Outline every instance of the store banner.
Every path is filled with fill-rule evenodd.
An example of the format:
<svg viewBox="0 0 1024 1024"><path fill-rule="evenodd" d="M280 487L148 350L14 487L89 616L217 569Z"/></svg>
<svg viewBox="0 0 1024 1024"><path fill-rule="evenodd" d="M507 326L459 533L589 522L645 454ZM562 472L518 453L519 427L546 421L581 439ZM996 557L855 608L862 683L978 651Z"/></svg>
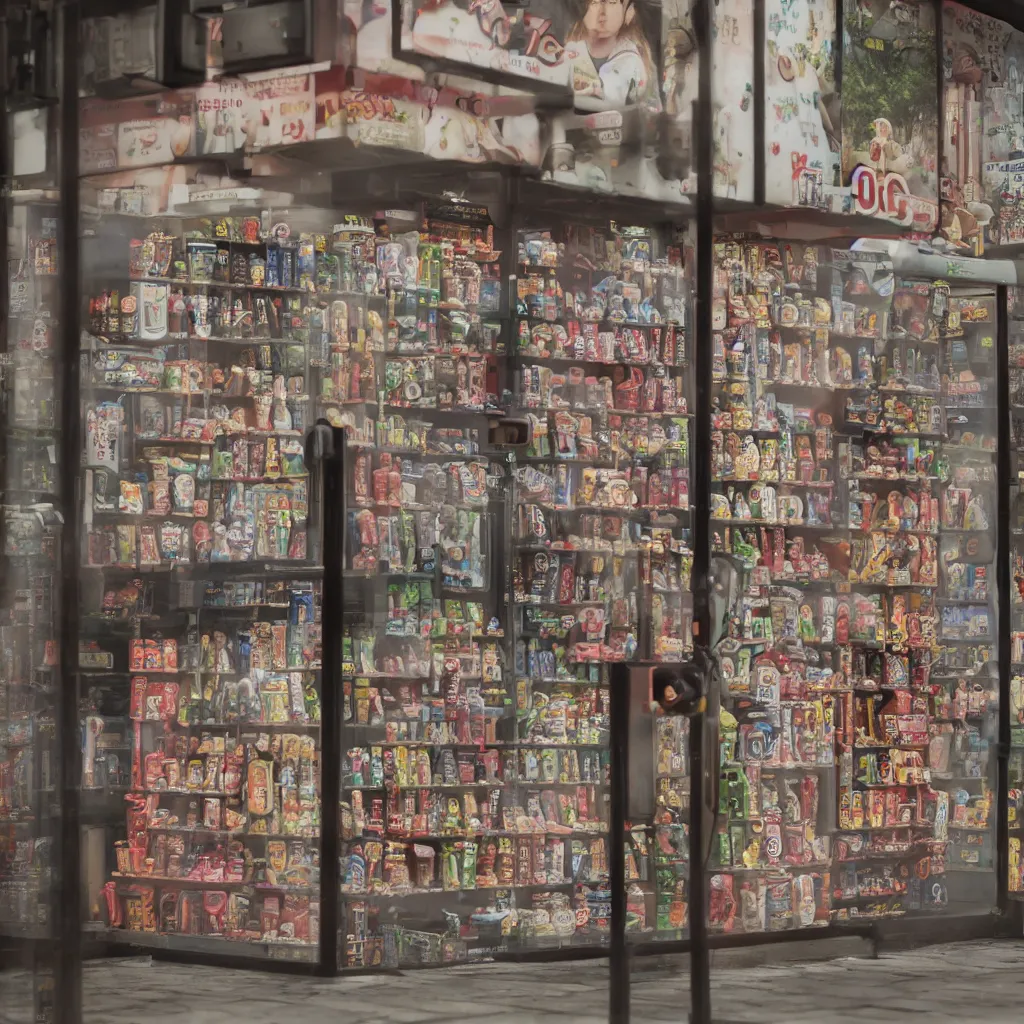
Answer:
<svg viewBox="0 0 1024 1024"><path fill-rule="evenodd" d="M923 0L843 0L842 111L842 176L851 193L842 206L852 213L892 220L911 231L931 233L938 223L937 110L936 94L937 66L935 12L931 3Z"/></svg>
<svg viewBox="0 0 1024 1024"><path fill-rule="evenodd" d="M841 115L836 78L836 8L833 0L766 0L765 118L765 198L768 203L797 207L828 208L840 185Z"/></svg>
<svg viewBox="0 0 1024 1024"><path fill-rule="evenodd" d="M959 4L946 1L943 6L943 80L945 113L941 191L942 205L941 231L952 245L979 254L986 242L997 245L1024 242L1024 215L1021 211L1021 200L1024 195L1024 34L997 20L974 12Z"/></svg>
<svg viewBox="0 0 1024 1024"><path fill-rule="evenodd" d="M343 67L316 74L317 139L346 137L358 144L400 149L436 159L473 163L494 162L538 167L541 159L540 126L530 98L491 95L450 88L436 89L394 74L347 74Z"/></svg>
<svg viewBox="0 0 1024 1024"><path fill-rule="evenodd" d="M385 75L375 76L367 75L358 87L344 87L339 94L339 107L344 124L344 135L357 144L393 148L422 153L427 108L423 96L423 87L413 81Z"/></svg>
<svg viewBox="0 0 1024 1024"><path fill-rule="evenodd" d="M291 71L263 73L243 79L223 78L206 83L194 90L169 91L153 97L113 101L90 98L82 101L80 168L84 174L124 169L150 167L172 163L186 157L228 155L249 148L264 148L314 140L316 108L312 73Z"/></svg>
<svg viewBox="0 0 1024 1024"><path fill-rule="evenodd" d="M533 111L533 101L509 96L488 96L451 88L430 91L423 152L436 159L459 160L472 163L494 162L539 168L542 160L540 119Z"/></svg>

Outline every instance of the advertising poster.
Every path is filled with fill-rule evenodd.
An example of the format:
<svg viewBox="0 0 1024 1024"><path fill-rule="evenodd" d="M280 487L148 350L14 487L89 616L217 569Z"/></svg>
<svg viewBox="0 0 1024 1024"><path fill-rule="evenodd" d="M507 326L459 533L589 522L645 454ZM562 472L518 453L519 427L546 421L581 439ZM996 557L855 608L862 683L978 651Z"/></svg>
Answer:
<svg viewBox="0 0 1024 1024"><path fill-rule="evenodd" d="M753 201L754 189L753 18L748 0L722 0L715 6L712 39L713 63L712 84L713 130L713 189L716 197ZM663 122L657 145L659 167L675 169L681 178L681 193L692 196L697 189L692 113L699 91L699 61L692 21L693 0L663 0ZM677 160L680 153L685 153L685 160Z"/></svg>
<svg viewBox="0 0 1024 1024"><path fill-rule="evenodd" d="M583 19L577 7L613 15L626 9L623 3L576 4L546 0L530 0L524 3L503 3L499 0L393 0L402 4L402 51L498 72L530 81L569 87L571 61L567 52L570 35L578 25L581 31Z"/></svg>
<svg viewBox="0 0 1024 1024"><path fill-rule="evenodd" d="M714 109L714 190L716 197L749 201L754 200L754 123L753 84L754 70L753 47L753 17L751 0L719 0L715 7L712 50L714 61L712 93Z"/></svg>
<svg viewBox="0 0 1024 1024"><path fill-rule="evenodd" d="M841 92L842 98L842 183L850 189L848 208L854 213L891 220L913 232L932 233L938 222L937 111L936 92L937 70L935 9L929 0L843 0L844 22Z"/></svg>
<svg viewBox="0 0 1024 1024"><path fill-rule="evenodd" d="M49 123L49 107L41 107L14 111L8 114L10 137L13 144L11 148L13 159L13 175L16 179L44 173L47 168Z"/></svg>
<svg viewBox="0 0 1024 1024"><path fill-rule="evenodd" d="M682 194L689 195L696 191L696 177L693 124L693 106L698 96L699 59L692 20L693 0L662 0L662 63L663 113L657 145L657 162L661 175L668 179L679 179Z"/></svg>
<svg viewBox="0 0 1024 1024"><path fill-rule="evenodd" d="M841 117L836 79L836 7L833 0L766 0L765 122L765 193L768 204L828 209L830 196L840 188Z"/></svg>
<svg viewBox="0 0 1024 1024"><path fill-rule="evenodd" d="M442 60L446 69L464 69L465 85L483 69L499 72L525 90L542 85L571 92L572 111L551 113L541 121L534 114L503 115L495 105L507 97L494 97L492 88L481 83L482 101L460 102L454 109L444 104L433 107L427 133L428 152L486 153L489 160L540 163L549 180L587 190L641 195L672 201L682 200L689 178L688 155L662 98L668 91L678 100L682 76L663 73L664 67L681 65L673 56L667 64L664 29L677 5L688 13L690 0L525 0L502 3L497 0L401 0L401 55ZM358 33L359 63L365 60L364 33L375 22L362 15ZM659 159L663 145L672 146L680 158L673 161Z"/></svg>
<svg viewBox="0 0 1024 1024"><path fill-rule="evenodd" d="M414 81L422 81L425 77L425 71L419 66L395 57L392 27L393 23L392 0L343 0L342 45L345 66L359 68L377 73L398 75Z"/></svg>
<svg viewBox="0 0 1024 1024"><path fill-rule="evenodd" d="M247 76L245 83L250 121L247 133L247 143L254 149L313 141L316 128L316 107L313 77L310 73L296 74L285 70Z"/></svg>
<svg viewBox="0 0 1024 1024"><path fill-rule="evenodd" d="M1024 35L1001 22L948 1L943 6L943 79L944 101L941 232L952 245L979 254L987 243L998 245L1024 242L1024 57Z"/></svg>
<svg viewBox="0 0 1024 1024"><path fill-rule="evenodd" d="M195 92L196 128L196 153L200 155L229 154L244 148L246 140L246 126L250 120L247 109L249 99L246 87L240 80L225 77L202 85Z"/></svg>
<svg viewBox="0 0 1024 1024"><path fill-rule="evenodd" d="M345 126L345 136L356 144L398 149L419 153L423 150L427 105L424 101L422 86L417 83L388 76L366 76L360 87L343 89L340 94L340 107Z"/></svg>
<svg viewBox="0 0 1024 1024"><path fill-rule="evenodd" d="M651 0L497 0L402 0L402 51L430 56L470 67L493 70L530 82L571 88L578 104L590 109L611 109L636 105L659 108L661 83L658 58L660 47L661 5Z"/></svg>
<svg viewBox="0 0 1024 1024"><path fill-rule="evenodd" d="M542 158L540 120L532 110L522 113L516 111L523 106L511 97L479 95L449 88L430 91L428 117L424 137L424 153L436 159L455 159L471 163L494 162L539 168Z"/></svg>
<svg viewBox="0 0 1024 1024"><path fill-rule="evenodd" d="M193 155L195 151L195 122L194 99L192 92L166 92L158 96L116 101L86 99L81 103L79 171L86 174L123 168L137 168L172 163L177 159Z"/></svg>
<svg viewBox="0 0 1024 1024"><path fill-rule="evenodd" d="M437 89L395 75L359 75L350 86L344 69L334 68L316 75L317 139L347 137L359 144L401 149L433 159L474 163L493 162L538 167L541 159L540 123L530 103L516 98L469 92L446 87Z"/></svg>
<svg viewBox="0 0 1024 1024"><path fill-rule="evenodd" d="M671 202L684 202L690 179L689 137L691 114L686 92L697 76L688 76L687 60L692 60L692 33L689 29L689 0L667 0L659 5L650 0L576 0L558 5L565 20L565 59L569 64L575 112L546 117L543 166L552 181L589 190L639 196Z"/></svg>

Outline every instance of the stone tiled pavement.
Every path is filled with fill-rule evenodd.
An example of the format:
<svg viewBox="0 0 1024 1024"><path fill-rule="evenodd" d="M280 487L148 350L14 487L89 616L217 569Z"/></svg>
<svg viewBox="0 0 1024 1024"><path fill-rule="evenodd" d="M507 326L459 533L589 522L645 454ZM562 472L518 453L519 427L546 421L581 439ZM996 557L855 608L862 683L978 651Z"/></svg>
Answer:
<svg viewBox="0 0 1024 1024"><path fill-rule="evenodd" d="M607 1019L607 970L602 962L537 965L480 965L378 976L359 976L327 981L198 966L173 965L140 958L89 964L84 974L85 1024L364 1024L440 1024L451 1020L472 1024L579 1024ZM713 958L713 1007L719 1024L859 1024L870 1021L971 1022L1001 1024L1024 1020L1024 940L968 942L881 955L878 959L849 957L822 962L739 967L719 952ZM686 1021L688 1006L686 964L676 961L671 968L646 969L632 978L632 1020L638 1024ZM17 975L0 973L0 1024L31 1024Z"/></svg>

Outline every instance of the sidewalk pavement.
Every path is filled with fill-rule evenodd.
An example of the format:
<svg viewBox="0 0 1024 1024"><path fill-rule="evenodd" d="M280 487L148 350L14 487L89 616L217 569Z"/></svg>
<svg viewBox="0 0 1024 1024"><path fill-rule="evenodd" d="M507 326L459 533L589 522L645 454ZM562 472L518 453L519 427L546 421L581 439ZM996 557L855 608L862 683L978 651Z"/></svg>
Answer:
<svg viewBox="0 0 1024 1024"><path fill-rule="evenodd" d="M162 963L140 958L87 963L84 974L85 1024L413 1024L527 1024L599 1024L607 1019L607 965L603 962L544 964L490 964L324 980L192 965ZM1018 1024L1024 1004L1024 940L966 942L881 955L878 959L847 957L823 962L737 967L722 952L712 955L714 1024L865 1024L870 1021L917 1021L929 1024ZM632 1024L687 1021L688 1009L687 961L675 958L671 967L637 971L632 980ZM0 974L0 1024L32 1024L23 989L10 974Z"/></svg>

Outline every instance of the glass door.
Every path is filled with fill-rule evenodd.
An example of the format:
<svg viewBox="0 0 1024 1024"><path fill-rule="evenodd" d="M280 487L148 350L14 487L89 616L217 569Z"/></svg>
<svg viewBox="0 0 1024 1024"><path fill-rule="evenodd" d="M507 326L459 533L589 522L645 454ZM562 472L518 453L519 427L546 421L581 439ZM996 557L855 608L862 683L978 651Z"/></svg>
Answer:
<svg viewBox="0 0 1024 1024"><path fill-rule="evenodd" d="M344 722L341 789L341 967L399 966L476 959L501 946L510 926L512 884L534 885L536 872L561 870L559 864L544 868L543 850L514 841L527 812L507 796L516 771L514 693L506 646L509 577L504 547L511 523L509 458L490 451L487 412L498 412L497 357L502 351L503 294L499 245L485 208L439 195L414 210L377 215L352 211L334 236L335 250L351 273L330 309L330 377L324 377L320 401L328 421L347 427L344 650Z"/></svg>
<svg viewBox="0 0 1024 1024"><path fill-rule="evenodd" d="M632 940L681 937L687 924L688 832L687 732L683 719L650 719L646 734L635 729L630 740L653 746L653 764L629 785L652 788L649 814L627 819L625 837L607 837L611 663L620 662L682 662L692 651L690 456L689 285L683 265L685 239L661 227L638 224L568 225L521 211L524 226L517 236L512 351L514 404L531 423L529 448L518 460L513 563L514 649L520 745L527 804L539 803L555 843L572 855L563 902L576 909L576 927L560 937L565 945L606 942L610 926L607 843L625 841L627 933ZM631 717L649 710L632 702Z"/></svg>
<svg viewBox="0 0 1024 1024"><path fill-rule="evenodd" d="M349 428L346 523L345 717L342 782L342 885L344 966L395 966L497 957L513 952L606 943L610 926L608 807L610 664L638 659L681 660L688 651L690 628L686 285L680 249L651 227L569 227L558 214L530 216L541 224L499 233L483 208L441 194L419 204L415 218L366 217L349 240L363 283L352 303L383 310L385 329L334 338L325 415ZM663 723L659 728L659 821L630 822L626 842L628 925L634 933L679 935L685 924L685 732ZM492 445L485 416L498 410L528 421L529 443L508 452Z"/></svg>

